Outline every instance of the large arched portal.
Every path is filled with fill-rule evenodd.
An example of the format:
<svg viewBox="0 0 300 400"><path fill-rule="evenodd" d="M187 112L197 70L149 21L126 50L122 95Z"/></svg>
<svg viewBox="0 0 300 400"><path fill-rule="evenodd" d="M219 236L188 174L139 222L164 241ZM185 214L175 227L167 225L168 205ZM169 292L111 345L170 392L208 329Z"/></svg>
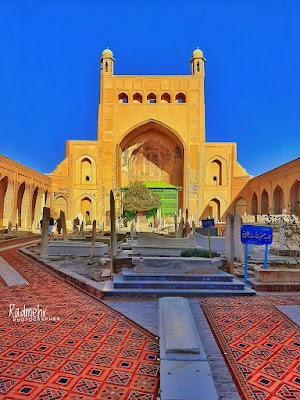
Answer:
<svg viewBox="0 0 300 400"><path fill-rule="evenodd" d="M129 183L138 181L147 182L164 182L182 188L184 185L184 147L176 132L173 131L168 127L155 121L149 121L139 126L134 128L124 136L119 145L118 160L118 183L119 187L127 186ZM183 207L182 191L180 191L178 202L179 208Z"/></svg>

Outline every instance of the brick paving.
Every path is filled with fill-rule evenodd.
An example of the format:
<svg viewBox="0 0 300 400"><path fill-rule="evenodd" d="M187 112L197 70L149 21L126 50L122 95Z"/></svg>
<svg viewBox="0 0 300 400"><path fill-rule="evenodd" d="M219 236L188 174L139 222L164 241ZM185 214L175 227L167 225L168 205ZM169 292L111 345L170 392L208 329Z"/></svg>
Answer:
<svg viewBox="0 0 300 400"><path fill-rule="evenodd" d="M253 298L205 298L199 300L220 347L241 393L242 398L259 400L300 399L300 327L275 307L278 306L294 306L300 304L300 296L295 294L290 296L257 296Z"/></svg>
<svg viewBox="0 0 300 400"><path fill-rule="evenodd" d="M156 334L158 329L153 310L157 310L157 306L146 301L132 306L133 300L128 304L126 300L100 302L92 299L49 274L36 263L28 260L12 250L3 252L0 245L0 254L18 269L31 284L27 291L23 287L5 288L0 311L1 322L6 318L0 329L0 399L89 399L93 398L117 400L126 399L157 399L159 381L158 339L153 334L142 329L140 324ZM190 300L196 324L209 360L215 383L220 399L236 400L240 398L261 400L300 399L300 355L299 351L300 333L298 327L300 298L299 294L274 296L257 296L253 298L207 298ZM20 304L44 305L52 316L63 316L59 324L37 323L30 327L11 325L11 319L7 319L7 306L12 298L19 300ZM117 343L120 339L116 331L119 323L127 323L125 342ZM150 347L136 348L136 343L141 344L137 335L143 335L143 342L150 343ZM228 366L240 392L238 393L228 370ZM1 294L4 285L0 278ZM99 314L96 321L92 312ZM127 363L134 363L133 370ZM111 310L109 302L117 311ZM137 350L142 352L137 359ZM108 358L111 364L104 365ZM118 312L129 316L129 320ZM42 333L41 326L47 327ZM108 337L110 343L105 347ZM37 342L31 346L32 340ZM14 356L15 352L22 353ZM136 367L142 364L143 368Z"/></svg>
<svg viewBox="0 0 300 400"><path fill-rule="evenodd" d="M1 299L0 297L0 398L5 400L30 399L41 400L60 399L83 400L99 398L105 400L153 400L157 398L159 386L159 347L158 338L105 304L92 298L58 279L35 262L18 253L16 248L7 249L0 245L2 258L12 266L28 281L29 285L8 287L0 280ZM39 318L45 320L35 321L33 317L23 321L18 313L23 310L25 305L27 311L35 311Z"/></svg>

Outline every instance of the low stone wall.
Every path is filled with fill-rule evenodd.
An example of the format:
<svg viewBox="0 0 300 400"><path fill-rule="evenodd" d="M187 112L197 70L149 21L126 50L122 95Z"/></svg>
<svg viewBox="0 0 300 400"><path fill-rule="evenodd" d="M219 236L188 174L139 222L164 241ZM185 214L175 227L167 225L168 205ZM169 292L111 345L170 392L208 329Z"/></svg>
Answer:
<svg viewBox="0 0 300 400"><path fill-rule="evenodd" d="M289 292L300 291L300 269L286 268L275 268L263 269L260 267L254 267L254 279L249 279L249 282L253 287L256 291L283 292Z"/></svg>
<svg viewBox="0 0 300 400"><path fill-rule="evenodd" d="M255 281L259 283L282 283L286 282L290 283L294 282L295 283L300 283L300 269L281 269L283 268L277 269L273 268L263 269L260 267L255 267L254 269L254 273Z"/></svg>

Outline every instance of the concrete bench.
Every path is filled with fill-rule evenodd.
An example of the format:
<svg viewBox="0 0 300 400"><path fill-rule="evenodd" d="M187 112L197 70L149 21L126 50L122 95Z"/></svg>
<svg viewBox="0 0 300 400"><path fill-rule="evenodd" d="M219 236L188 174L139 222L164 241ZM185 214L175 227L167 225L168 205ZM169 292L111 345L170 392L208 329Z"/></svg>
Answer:
<svg viewBox="0 0 300 400"><path fill-rule="evenodd" d="M164 297L159 300L159 323L160 345L160 356L161 360L160 371L161 382L160 395L161 400L192 400L207 399L214 400L218 398L207 359L187 300L179 297Z"/></svg>

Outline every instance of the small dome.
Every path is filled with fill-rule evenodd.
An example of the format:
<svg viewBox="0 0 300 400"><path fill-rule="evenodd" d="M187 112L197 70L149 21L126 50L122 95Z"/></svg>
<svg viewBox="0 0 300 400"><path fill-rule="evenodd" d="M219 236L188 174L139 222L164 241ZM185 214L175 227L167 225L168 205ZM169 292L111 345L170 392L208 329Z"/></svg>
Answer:
<svg viewBox="0 0 300 400"><path fill-rule="evenodd" d="M106 48L102 53L102 57L104 58L105 56L105 58L110 57L108 58L113 58L113 54L111 50L108 48Z"/></svg>
<svg viewBox="0 0 300 400"><path fill-rule="evenodd" d="M195 51L194 49L193 56L191 57L196 58L203 58L203 53L198 47Z"/></svg>

